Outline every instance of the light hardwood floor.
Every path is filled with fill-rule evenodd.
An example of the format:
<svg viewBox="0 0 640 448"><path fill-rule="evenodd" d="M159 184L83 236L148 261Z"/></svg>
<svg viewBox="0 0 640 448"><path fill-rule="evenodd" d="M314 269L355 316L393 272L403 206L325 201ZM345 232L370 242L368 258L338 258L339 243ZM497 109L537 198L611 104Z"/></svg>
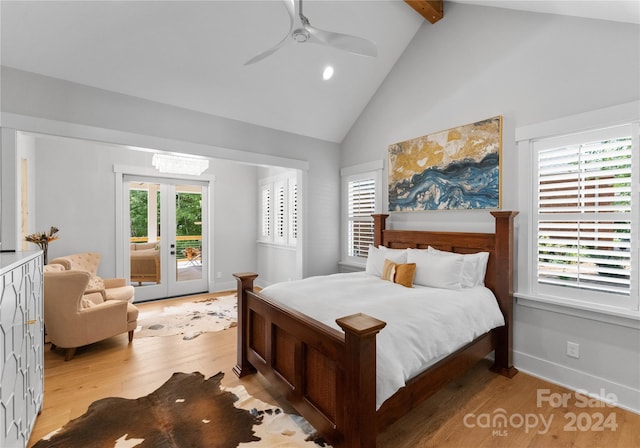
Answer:
<svg viewBox="0 0 640 448"><path fill-rule="evenodd" d="M462 377L455 380L391 427L378 437L378 447L391 448L435 447L640 447L640 415L612 407L602 407L602 402L588 402L573 392L522 373L510 380L490 373L488 362L480 364ZM125 334L79 349L74 360L65 363L62 351L50 351L47 344L45 355L45 390L43 411L37 420L29 445L33 444L45 435L84 413L93 401L110 396L135 398L146 395L159 387L175 372L202 372L207 378L222 370L225 374L222 384L228 386L243 384L251 394L265 401L288 408L257 374L239 380L232 372L236 351L236 328L205 334L187 342L179 336L140 338L129 345ZM191 297L170 301L140 304L141 311L195 299ZM499 426L499 418L492 423L496 415L506 415L506 424ZM566 400L557 407L552 407L561 396L564 392ZM550 398L538 406L539 396Z"/></svg>

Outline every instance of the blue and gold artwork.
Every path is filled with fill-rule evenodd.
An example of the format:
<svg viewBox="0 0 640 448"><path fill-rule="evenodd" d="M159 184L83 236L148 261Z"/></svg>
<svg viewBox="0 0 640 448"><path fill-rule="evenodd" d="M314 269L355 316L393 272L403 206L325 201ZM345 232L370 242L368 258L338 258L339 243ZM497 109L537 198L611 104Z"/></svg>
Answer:
<svg viewBox="0 0 640 448"><path fill-rule="evenodd" d="M390 145L389 150L389 212L456 209L500 209L500 163L502 140L502 116L497 116L489 119Z"/></svg>

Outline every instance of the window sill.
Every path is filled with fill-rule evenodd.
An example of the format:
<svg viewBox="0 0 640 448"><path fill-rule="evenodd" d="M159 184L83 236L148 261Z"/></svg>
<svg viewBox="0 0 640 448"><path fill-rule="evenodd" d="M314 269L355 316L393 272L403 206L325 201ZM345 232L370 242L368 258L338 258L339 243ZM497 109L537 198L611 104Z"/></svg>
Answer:
<svg viewBox="0 0 640 448"><path fill-rule="evenodd" d="M628 310L620 308L600 306L583 302L562 301L548 297L543 297L514 292L518 305L567 315L636 329L640 329L640 311Z"/></svg>
<svg viewBox="0 0 640 448"><path fill-rule="evenodd" d="M339 272L356 272L365 271L366 267L366 263L362 263L351 261L338 261Z"/></svg>

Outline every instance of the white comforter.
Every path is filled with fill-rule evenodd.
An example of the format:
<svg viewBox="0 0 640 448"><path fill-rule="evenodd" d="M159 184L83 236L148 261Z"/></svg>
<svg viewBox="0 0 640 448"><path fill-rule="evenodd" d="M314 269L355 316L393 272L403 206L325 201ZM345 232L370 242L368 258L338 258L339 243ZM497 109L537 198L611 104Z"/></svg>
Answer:
<svg viewBox="0 0 640 448"><path fill-rule="evenodd" d="M388 324L377 336L377 408L400 388L404 386L406 381L441 359L493 328L504 325L504 320L493 293L484 286L460 290L451 290L423 287L407 288L365 273L349 273L309 278L297 281L275 284L262 290L263 294L289 307L297 310L329 326L341 330L335 322L337 318L361 312L384 321Z"/></svg>

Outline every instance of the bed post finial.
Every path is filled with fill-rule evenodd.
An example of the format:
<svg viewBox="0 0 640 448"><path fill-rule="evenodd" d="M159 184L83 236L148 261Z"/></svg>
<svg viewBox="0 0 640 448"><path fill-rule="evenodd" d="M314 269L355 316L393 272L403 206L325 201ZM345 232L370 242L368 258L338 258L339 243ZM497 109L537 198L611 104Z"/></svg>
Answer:
<svg viewBox="0 0 640 448"><path fill-rule="evenodd" d="M374 222L374 246L378 247L383 244L383 234L386 227L386 218L390 215L386 214L374 214L372 215Z"/></svg>
<svg viewBox="0 0 640 448"><path fill-rule="evenodd" d="M237 280L237 308L238 312L237 343L237 363L232 370L240 378L248 374L254 373L256 370L249 362L247 356L247 351L249 334L247 296L247 291L253 291L254 280L259 276L255 273L247 272L245 273L234 273L233 275Z"/></svg>
<svg viewBox="0 0 640 448"><path fill-rule="evenodd" d="M514 232L513 221L518 211L495 211L490 213L495 217L495 248L497 264L496 270L506 275L499 275L499 281L495 284L497 298L505 320L505 326L494 330L496 339L495 348L495 361L492 370L504 376L511 378L518 372L513 363L513 276Z"/></svg>

